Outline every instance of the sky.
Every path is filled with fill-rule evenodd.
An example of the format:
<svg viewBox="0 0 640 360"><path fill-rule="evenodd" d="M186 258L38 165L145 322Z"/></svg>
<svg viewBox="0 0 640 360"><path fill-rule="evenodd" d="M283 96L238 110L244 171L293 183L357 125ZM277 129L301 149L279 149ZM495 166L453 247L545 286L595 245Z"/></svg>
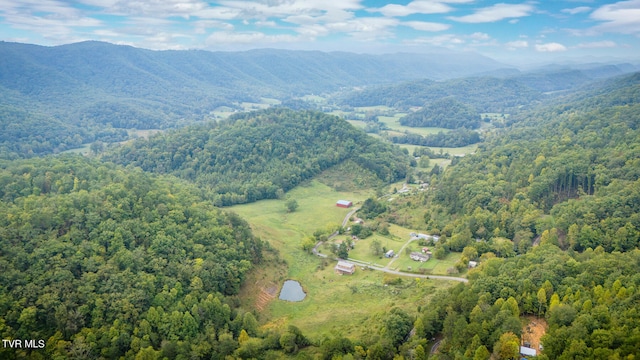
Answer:
<svg viewBox="0 0 640 360"><path fill-rule="evenodd" d="M479 53L510 64L551 61L561 59L567 61L640 60L640 0L615 1L577 0L533 1L417 0L412 1L344 0L227 0L219 1L179 0L0 0L0 40L52 46L88 40L96 40L156 50L202 49L216 51L234 51L258 48L278 48L302 50L347 51L362 53L430 52L439 49Z"/></svg>

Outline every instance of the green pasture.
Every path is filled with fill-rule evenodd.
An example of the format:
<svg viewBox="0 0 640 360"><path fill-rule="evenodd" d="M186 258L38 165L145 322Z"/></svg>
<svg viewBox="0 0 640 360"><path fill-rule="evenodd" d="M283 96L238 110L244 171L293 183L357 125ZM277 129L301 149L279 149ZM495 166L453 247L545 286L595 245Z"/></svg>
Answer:
<svg viewBox="0 0 640 360"><path fill-rule="evenodd" d="M355 127L358 128L364 129L366 126L366 122L359 120L347 120L347 122L348 122Z"/></svg>
<svg viewBox="0 0 640 360"><path fill-rule="evenodd" d="M427 273L437 275L448 275L447 270L452 267L461 258L461 253L449 253L444 259L440 260L433 257L429 260L425 262L416 261L411 259L408 253L402 251L397 259L392 264L389 268L399 271L409 271L409 267L411 267L411 272L419 273L421 269L425 269ZM407 247L411 251L415 251L420 252L421 247L416 242ZM433 249L433 246L428 248Z"/></svg>
<svg viewBox="0 0 640 360"><path fill-rule="evenodd" d="M448 147L430 147L434 152L439 153L442 148L443 153L448 153L451 155L459 155L457 156L464 155L474 153L477 149L478 144L474 144L463 147L452 148ZM414 149L419 148L427 148L423 146L404 144L399 145L400 147L408 149L410 153L413 153Z"/></svg>
<svg viewBox="0 0 640 360"><path fill-rule="evenodd" d="M297 187L289 192L287 197L297 200L299 207L294 213L286 213L284 200L265 200L250 204L237 205L227 209L238 214L250 223L255 234L272 245L286 263L286 271L270 270L283 268L275 263L266 263L256 270L260 275L245 283L243 294L257 294L266 286L276 284L280 288L285 279L294 279L299 281L307 294L305 300L296 303L273 299L259 315L259 319L265 328L285 329L289 324L297 326L308 336L317 339L327 336L343 335L353 339L372 338L378 334L383 315L393 306L403 307L407 312L414 312L418 305L427 305L432 294L439 288L448 287L453 283L444 281L403 278L400 285L385 285L385 273L358 267L354 275L337 275L333 269L337 261L317 257L302 250L302 240L318 229L325 229L338 225L351 209L345 209L334 206L338 199L348 199L356 204L375 194L371 188L346 187L346 191L338 191L316 179ZM383 237L379 235L357 242L355 251L362 250L365 257L372 239L380 238L384 247L399 249L408 238L396 235L407 231L395 229L391 226L390 231L395 237ZM246 296L244 306L250 308L255 304L249 302L256 297ZM326 182L333 177L330 171L318 177ZM330 247L321 249L321 253L330 253ZM343 234L338 239L346 238Z"/></svg>
<svg viewBox="0 0 640 360"><path fill-rule="evenodd" d="M306 95L301 98L301 99L308 102L322 103L326 102L326 99L324 97L317 95Z"/></svg>
<svg viewBox="0 0 640 360"><path fill-rule="evenodd" d="M399 113L392 117L388 116L379 116L378 119L381 123L383 123L389 128L395 131L402 133L407 132L416 134L424 136L441 132L447 132L452 131L449 129L433 127L414 127L404 126L400 124L399 119L403 116L407 114L403 113Z"/></svg>
<svg viewBox="0 0 640 360"><path fill-rule="evenodd" d="M356 107L353 108L355 113L356 112L364 113L371 112L386 112L391 111L394 109L393 108L383 105L376 105L376 106Z"/></svg>
<svg viewBox="0 0 640 360"><path fill-rule="evenodd" d="M418 306L427 306L431 297L437 289L451 286L449 282L408 278L402 278L400 285L384 285L384 273L358 267L354 275L336 275L333 269L335 262L331 261L323 269L312 272L300 281L307 294L305 300L298 302L288 302L274 299L269 308L270 320L264 327L281 327L287 324L292 324L300 328L302 332L313 339L320 339L326 336L332 337L343 336L353 339L375 339L379 334L384 315L394 306L402 308L413 315Z"/></svg>
<svg viewBox="0 0 640 360"><path fill-rule="evenodd" d="M68 153L85 155L89 154L91 150L90 149L90 145L92 144L85 144L80 147L66 150L59 152L62 153Z"/></svg>
<svg viewBox="0 0 640 360"><path fill-rule="evenodd" d="M343 219L351 209L340 208L335 205L336 201L342 199L350 200L355 203L363 201L374 193L370 190L356 191L338 191L316 180L312 180L295 188L287 193L287 198L295 199L299 205L296 211L292 213L287 212L285 206L285 199L277 200L263 200L255 203L238 205L229 208L250 223L256 235L270 242L275 248L279 250L282 256L289 264L289 276L295 278L301 275L303 276L317 267L319 260L311 255L306 254L300 247L305 236L312 236L315 231L333 228L341 224Z"/></svg>

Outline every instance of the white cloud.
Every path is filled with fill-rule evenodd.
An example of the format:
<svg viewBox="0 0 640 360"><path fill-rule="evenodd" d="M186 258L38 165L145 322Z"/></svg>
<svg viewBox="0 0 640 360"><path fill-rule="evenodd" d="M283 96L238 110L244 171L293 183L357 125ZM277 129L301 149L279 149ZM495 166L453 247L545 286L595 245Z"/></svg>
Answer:
<svg viewBox="0 0 640 360"><path fill-rule="evenodd" d="M214 20L200 20L193 22L195 34L206 34L209 29L222 29L228 31L234 30L234 26L232 24L220 21Z"/></svg>
<svg viewBox="0 0 640 360"><path fill-rule="evenodd" d="M275 21L256 21L255 24L256 26L263 27L277 27L277 25Z"/></svg>
<svg viewBox="0 0 640 360"><path fill-rule="evenodd" d="M585 43L581 43L576 46L577 48L586 49L608 48L612 48L617 46L616 42L606 40L605 41L589 42Z"/></svg>
<svg viewBox="0 0 640 360"><path fill-rule="evenodd" d="M563 45L559 43L553 42L549 43L541 44L536 44L535 47L536 51L541 52L562 52L567 50L567 48Z"/></svg>
<svg viewBox="0 0 640 360"><path fill-rule="evenodd" d="M479 32L476 32L468 36L470 38L474 40L486 40L490 39L490 36L488 34Z"/></svg>
<svg viewBox="0 0 640 360"><path fill-rule="evenodd" d="M440 35L431 37L421 37L404 41L403 43L407 45L428 45L439 46L452 47L455 45L465 44L465 40L453 34L444 34Z"/></svg>
<svg viewBox="0 0 640 360"><path fill-rule="evenodd" d="M612 4L605 5L595 10L590 17L595 20L602 21L605 22L592 29L601 32L607 32L627 34L636 34L640 33L640 0L631 0L629 1L622 1Z"/></svg>
<svg viewBox="0 0 640 360"><path fill-rule="evenodd" d="M367 41L393 37L393 33L389 31L389 29L398 25L399 21L393 18L375 17L362 17L343 22L339 22L327 24L326 27L333 32L337 32L346 33L353 37Z"/></svg>
<svg viewBox="0 0 640 360"><path fill-rule="evenodd" d="M429 22L419 21L408 21L401 24L420 31L428 31L432 32L443 31L449 29L451 25L440 23Z"/></svg>
<svg viewBox="0 0 640 360"><path fill-rule="evenodd" d="M530 15L534 10L534 6L527 4L511 4L499 3L492 6L480 9L474 13L469 15L457 17L448 17L449 19L460 22L467 23L483 23L501 21L499 20L523 17Z"/></svg>
<svg viewBox="0 0 640 360"><path fill-rule="evenodd" d="M508 42L504 45L510 50L514 50L518 49L527 48L529 47L529 45L528 41L524 40L517 40L515 41Z"/></svg>
<svg viewBox="0 0 640 360"><path fill-rule="evenodd" d="M580 13L589 12L591 9L591 7L583 6L580 7L563 9L562 12L565 13L572 15L575 15Z"/></svg>
<svg viewBox="0 0 640 360"><path fill-rule="evenodd" d="M260 42L261 43L272 43L293 42L301 40L298 37L290 35L270 35L260 32L239 32L220 31L214 32L206 39L206 45L215 46L231 44L251 44Z"/></svg>
<svg viewBox="0 0 640 360"><path fill-rule="evenodd" d="M368 11L381 13L385 16L394 17L400 17L415 14L433 14L450 12L453 8L441 2L419 0L410 2L406 5L390 4L384 6L380 8L368 9Z"/></svg>

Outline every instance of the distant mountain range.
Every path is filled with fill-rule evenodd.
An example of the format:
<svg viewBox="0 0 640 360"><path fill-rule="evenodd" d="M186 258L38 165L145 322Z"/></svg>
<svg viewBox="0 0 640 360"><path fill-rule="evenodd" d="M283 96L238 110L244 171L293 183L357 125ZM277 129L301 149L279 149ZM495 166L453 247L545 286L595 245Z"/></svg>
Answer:
<svg viewBox="0 0 640 360"><path fill-rule="evenodd" d="M588 80L628 71L619 67L607 67L584 69L567 69L568 75L559 78L555 75L523 74L514 68L478 54L451 52L444 49L430 54L399 54L372 55L341 52L297 51L266 49L241 52L177 51L154 51L100 42L91 41L52 47L0 41L0 153L4 150L17 154L37 154L60 151L96 140L118 141L128 137L122 128L148 129L176 127L206 119L218 106L235 106L241 102L258 102L262 98L291 99L302 95L329 93L361 87L379 86L414 81L423 81L433 87L433 82L482 74L511 79L531 77L526 82L529 86L511 82L499 86L509 94L514 91L522 96L520 89L525 88L528 98L537 98L537 93L558 90L557 83L583 84ZM508 96L496 101L519 103ZM424 94L410 94L420 99ZM473 84L459 83L463 87Z"/></svg>
<svg viewBox="0 0 640 360"><path fill-rule="evenodd" d="M233 106L243 102L259 102L261 98L287 99L302 95L332 92L340 89L425 78L441 79L497 70L505 65L476 54L464 54L444 51L427 55L421 54L368 55L340 52L327 53L315 51L257 50L241 52L175 51L155 51L91 41L67 45L51 47L17 43L0 42L0 152L7 151L17 156L34 155L60 151L98 140L109 142L122 140L128 136L122 128L150 129L176 127L206 119L219 106Z"/></svg>
<svg viewBox="0 0 640 360"><path fill-rule="evenodd" d="M179 51L154 51L92 41L60 46L48 47L15 43L0 42L0 82L3 92L12 91L46 103L52 95L63 95L105 97L126 97L163 102L177 100L186 105L196 106L228 101L246 100L260 96L283 97L331 91L344 87L394 82L422 78L439 79L468 76L472 74L500 69L506 66L479 54L455 53L372 55L335 52L272 50L268 49L239 52ZM208 96L218 100L203 100Z"/></svg>
<svg viewBox="0 0 640 360"><path fill-rule="evenodd" d="M346 91L334 96L334 101L342 105L366 107L371 106L384 105L402 108L424 106L447 97L452 97L482 112L512 112L543 100L552 100L562 94L574 91L583 91L606 86L606 79L613 78L640 70L640 66L624 63L622 64L583 64L572 67L555 65L550 65L534 70L523 72L513 68L495 70L469 77L436 81L424 79L391 84L370 86L365 88Z"/></svg>

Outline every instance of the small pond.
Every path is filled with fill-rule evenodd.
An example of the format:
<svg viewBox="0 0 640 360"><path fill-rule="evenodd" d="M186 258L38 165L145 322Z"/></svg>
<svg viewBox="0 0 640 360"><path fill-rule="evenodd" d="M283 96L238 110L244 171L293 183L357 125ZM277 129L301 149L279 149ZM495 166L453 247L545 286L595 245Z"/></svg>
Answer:
<svg viewBox="0 0 640 360"><path fill-rule="evenodd" d="M301 301L307 296L303 289L299 282L294 280L288 280L284 282L278 299L295 302Z"/></svg>

